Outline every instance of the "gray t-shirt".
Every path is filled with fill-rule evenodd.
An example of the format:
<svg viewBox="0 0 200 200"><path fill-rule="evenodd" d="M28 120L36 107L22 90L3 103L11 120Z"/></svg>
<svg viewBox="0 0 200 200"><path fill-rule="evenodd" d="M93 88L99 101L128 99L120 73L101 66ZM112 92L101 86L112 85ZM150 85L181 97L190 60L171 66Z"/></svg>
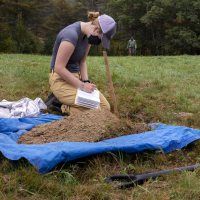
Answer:
<svg viewBox="0 0 200 200"><path fill-rule="evenodd" d="M131 39L128 41L127 48L137 48L137 45L135 40L133 39L132 41Z"/></svg>
<svg viewBox="0 0 200 200"><path fill-rule="evenodd" d="M70 72L75 73L80 71L80 67L79 65L81 60L84 56L85 55L88 44L88 40L86 36L81 32L81 27L80 22L76 22L66 27L59 32L56 38L56 40L54 44L51 62L51 70L54 69L56 57L57 55L58 49L62 41L68 41L72 43L75 47L75 49L68 62L66 67Z"/></svg>

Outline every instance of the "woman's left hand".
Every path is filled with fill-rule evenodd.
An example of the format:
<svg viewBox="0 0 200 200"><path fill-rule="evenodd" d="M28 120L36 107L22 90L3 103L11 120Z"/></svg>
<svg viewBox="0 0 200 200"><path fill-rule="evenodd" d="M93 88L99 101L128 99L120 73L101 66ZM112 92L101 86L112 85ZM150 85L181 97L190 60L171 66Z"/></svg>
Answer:
<svg viewBox="0 0 200 200"><path fill-rule="evenodd" d="M86 82L87 83L82 82L80 89L83 91L88 92L86 93L91 93L96 89L96 85L95 84Z"/></svg>

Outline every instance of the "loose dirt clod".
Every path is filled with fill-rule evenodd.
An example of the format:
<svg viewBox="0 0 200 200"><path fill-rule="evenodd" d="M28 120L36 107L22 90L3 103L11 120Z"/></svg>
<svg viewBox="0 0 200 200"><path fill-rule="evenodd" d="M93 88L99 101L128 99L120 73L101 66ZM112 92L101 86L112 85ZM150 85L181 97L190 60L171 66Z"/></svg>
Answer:
<svg viewBox="0 0 200 200"><path fill-rule="evenodd" d="M133 124L130 120L121 120L114 115L110 112L106 110L90 110L80 113L75 113L60 120L45 124L40 125L27 132L20 138L19 143L30 144L38 144L45 143L62 141L87 142L94 142L106 139L129 134L132 133L136 133L143 132L149 130L148 126L146 124L142 123Z"/></svg>

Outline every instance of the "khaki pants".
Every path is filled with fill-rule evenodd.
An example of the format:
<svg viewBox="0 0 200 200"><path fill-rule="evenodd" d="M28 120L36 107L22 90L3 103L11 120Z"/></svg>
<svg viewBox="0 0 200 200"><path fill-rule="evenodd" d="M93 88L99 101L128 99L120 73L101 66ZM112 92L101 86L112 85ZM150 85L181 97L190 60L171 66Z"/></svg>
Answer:
<svg viewBox="0 0 200 200"><path fill-rule="evenodd" d="M61 108L63 113L69 113L79 111L84 111L88 110L88 108L82 107L74 104L77 91L77 89L62 79L58 74L54 72L49 74L49 80L50 88L53 93L59 101L63 104ZM100 108L110 110L110 105L104 96L100 92ZM74 76L79 79L79 73L73 73Z"/></svg>

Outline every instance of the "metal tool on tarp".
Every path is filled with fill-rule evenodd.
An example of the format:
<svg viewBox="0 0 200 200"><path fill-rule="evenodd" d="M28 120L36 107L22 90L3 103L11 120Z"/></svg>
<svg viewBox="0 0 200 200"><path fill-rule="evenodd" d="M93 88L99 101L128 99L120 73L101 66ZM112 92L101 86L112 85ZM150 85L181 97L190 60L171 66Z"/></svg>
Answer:
<svg viewBox="0 0 200 200"><path fill-rule="evenodd" d="M130 187L134 187L135 185L142 184L149 179L154 179L159 176L168 174L176 172L188 171L192 171L199 167L200 167L200 164L196 164L194 165L183 167L175 168L167 170L160 170L162 171L148 173L135 175L134 174L120 175L116 175L110 176L105 179L106 182L113 185L113 187L121 189L129 188Z"/></svg>

